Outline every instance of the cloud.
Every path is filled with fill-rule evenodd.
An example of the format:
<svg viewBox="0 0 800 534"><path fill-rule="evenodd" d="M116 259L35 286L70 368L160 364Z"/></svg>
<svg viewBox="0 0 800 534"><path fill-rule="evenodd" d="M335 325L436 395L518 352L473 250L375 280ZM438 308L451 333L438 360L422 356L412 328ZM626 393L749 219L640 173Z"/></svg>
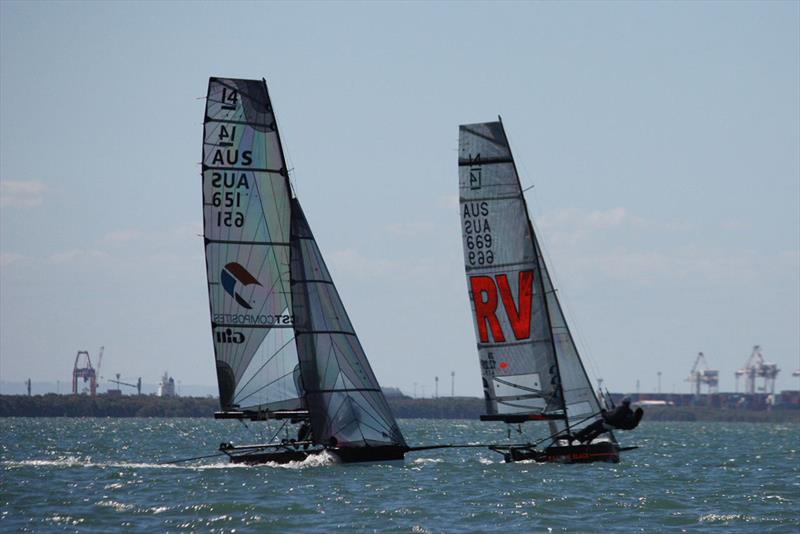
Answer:
<svg viewBox="0 0 800 534"><path fill-rule="evenodd" d="M72 264L89 260L96 261L94 260L105 259L109 257L108 253L95 249L80 249L76 248L65 251L54 253L48 257L49 262L57 265Z"/></svg>
<svg viewBox="0 0 800 534"><path fill-rule="evenodd" d="M608 210L584 211L572 208L548 213L538 217L538 227L546 258L553 257L555 274L580 286L584 281L602 279L648 286L679 283L686 284L733 285L750 282L766 277L784 277L798 266L796 251L761 255L749 250L722 248L690 233L693 225L680 221L661 221L640 216L622 207L616 207Z"/></svg>
<svg viewBox="0 0 800 534"><path fill-rule="evenodd" d="M387 278L397 280L411 280L430 279L447 273L448 269L441 262L437 262L432 259L417 259L411 258L400 260L394 260L386 258L372 258L364 255L354 249L343 249L326 254L326 259L331 265L336 273L355 277L378 278Z"/></svg>
<svg viewBox="0 0 800 534"><path fill-rule="evenodd" d="M607 235L613 231L658 231L677 232L689 230L691 225L678 221L663 221L649 220L631 213L625 207L617 207L606 210L583 211L575 208L570 208L547 213L537 218L536 224L545 234L548 242L573 244L588 240L596 240L599 234Z"/></svg>
<svg viewBox="0 0 800 534"><path fill-rule="evenodd" d="M135 229L124 229L107 233L102 239L102 241L113 246L120 246L141 239L143 235L142 231Z"/></svg>
<svg viewBox="0 0 800 534"><path fill-rule="evenodd" d="M0 206L5 207L9 207L28 208L42 205L44 195L48 190L47 186L43 183L39 181L19 181L5 180L0 182Z"/></svg>
<svg viewBox="0 0 800 534"><path fill-rule="evenodd" d="M398 223L389 225L386 227L389 232L390 233L396 236L403 237L414 237L422 235L428 235L434 232L435 226L433 223L419 221L421 222Z"/></svg>
<svg viewBox="0 0 800 534"><path fill-rule="evenodd" d="M14 263L16 263L28 259L27 257L21 254L13 253L0 253L0 267L7 267Z"/></svg>

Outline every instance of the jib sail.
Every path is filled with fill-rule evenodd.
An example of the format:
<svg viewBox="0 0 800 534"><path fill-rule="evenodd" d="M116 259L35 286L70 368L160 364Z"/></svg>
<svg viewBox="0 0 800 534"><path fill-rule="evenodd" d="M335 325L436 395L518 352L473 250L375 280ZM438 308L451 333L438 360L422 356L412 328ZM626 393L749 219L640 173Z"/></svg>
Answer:
<svg viewBox="0 0 800 534"><path fill-rule="evenodd" d="M204 125L203 159L202 163L205 249L212 330L221 406L222 410L249 410L264 411L304 408L299 388L298 360L292 322L292 303L290 283L290 186L275 119L264 81L212 78L209 82Z"/></svg>
<svg viewBox="0 0 800 534"><path fill-rule="evenodd" d="M531 224L510 148L501 122L460 125L459 146L459 181L463 244L468 288L471 301L487 410L489 415L555 419L590 415L598 411L599 407L567 326Z"/></svg>
<svg viewBox="0 0 800 534"><path fill-rule="evenodd" d="M292 199L292 258L291 265L294 324L305 396L310 415L314 440L319 444L343 447L385 446L390 445L405 447L405 442L346 312L298 200Z"/></svg>

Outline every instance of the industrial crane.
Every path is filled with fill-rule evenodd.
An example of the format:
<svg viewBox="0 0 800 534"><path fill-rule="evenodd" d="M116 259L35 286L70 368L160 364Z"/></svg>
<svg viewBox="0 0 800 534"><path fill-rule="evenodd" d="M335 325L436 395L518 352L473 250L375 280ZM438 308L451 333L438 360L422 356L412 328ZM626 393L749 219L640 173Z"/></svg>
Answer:
<svg viewBox="0 0 800 534"><path fill-rule="evenodd" d="M78 351L76 356L73 370L72 391L74 395L78 395L78 381L81 377L84 383L88 381L89 383L89 392L91 396L95 396L97 387L97 376L96 371L93 367L91 361L88 351ZM84 356L85 364L82 364L81 357Z"/></svg>
<svg viewBox="0 0 800 534"><path fill-rule="evenodd" d="M701 394L701 386L705 383L708 387L708 394L718 393L718 384L719 370L710 370L705 358L703 352L699 352L693 366L689 376L686 380L692 384L692 392L698 396Z"/></svg>
<svg viewBox="0 0 800 534"><path fill-rule="evenodd" d="M736 390L738 393L739 385L739 378L745 376L745 393L753 395L757 391L774 395L776 377L780 371L776 364L766 361L761 353L760 345L753 346L753 351L743 367L735 372L736 382ZM763 378L764 382L762 387L756 388L756 378Z"/></svg>
<svg viewBox="0 0 800 534"><path fill-rule="evenodd" d="M115 383L119 386L123 385L135 388L137 389L137 395L141 395L141 377L139 377L136 384L129 383L120 381L120 373L116 373L116 380L112 379L109 379L109 382Z"/></svg>

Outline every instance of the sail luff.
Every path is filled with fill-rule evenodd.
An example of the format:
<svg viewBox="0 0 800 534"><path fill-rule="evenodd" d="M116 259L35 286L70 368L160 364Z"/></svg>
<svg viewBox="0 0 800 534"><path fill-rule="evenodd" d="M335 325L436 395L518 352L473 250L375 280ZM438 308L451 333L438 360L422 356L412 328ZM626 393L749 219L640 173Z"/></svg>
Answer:
<svg viewBox="0 0 800 534"><path fill-rule="evenodd" d="M274 122L274 127L278 148L281 155L281 160L283 165L279 172L283 177L284 175L286 187L291 197L294 197L293 189L290 181L287 165L286 167L285 153L283 149L282 140L277 123L277 118L274 111L267 83L265 78L262 78L262 82L269 106Z"/></svg>

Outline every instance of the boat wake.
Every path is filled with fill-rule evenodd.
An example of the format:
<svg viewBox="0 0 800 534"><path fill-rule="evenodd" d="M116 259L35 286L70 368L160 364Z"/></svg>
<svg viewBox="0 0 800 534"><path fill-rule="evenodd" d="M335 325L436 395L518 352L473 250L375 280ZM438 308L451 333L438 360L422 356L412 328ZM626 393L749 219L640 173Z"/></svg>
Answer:
<svg viewBox="0 0 800 534"><path fill-rule="evenodd" d="M268 462L259 465L273 468L294 469L302 469L327 466L337 463L336 458L330 453L326 451L322 451L318 453L310 455L301 461L294 461L282 464L274 462Z"/></svg>
<svg viewBox="0 0 800 534"><path fill-rule="evenodd" d="M417 458L410 463L413 465L436 464L444 462L444 460L440 458L421 458Z"/></svg>
<svg viewBox="0 0 800 534"><path fill-rule="evenodd" d="M53 459L41 460L37 459L16 461L0 461L0 465L9 468L42 467L71 468L76 467L130 469L165 469L198 470L241 468L249 467L245 465L232 464L227 461L218 460L213 463L195 464L166 464L146 462L132 462L94 461L90 458L82 458L71 456Z"/></svg>

